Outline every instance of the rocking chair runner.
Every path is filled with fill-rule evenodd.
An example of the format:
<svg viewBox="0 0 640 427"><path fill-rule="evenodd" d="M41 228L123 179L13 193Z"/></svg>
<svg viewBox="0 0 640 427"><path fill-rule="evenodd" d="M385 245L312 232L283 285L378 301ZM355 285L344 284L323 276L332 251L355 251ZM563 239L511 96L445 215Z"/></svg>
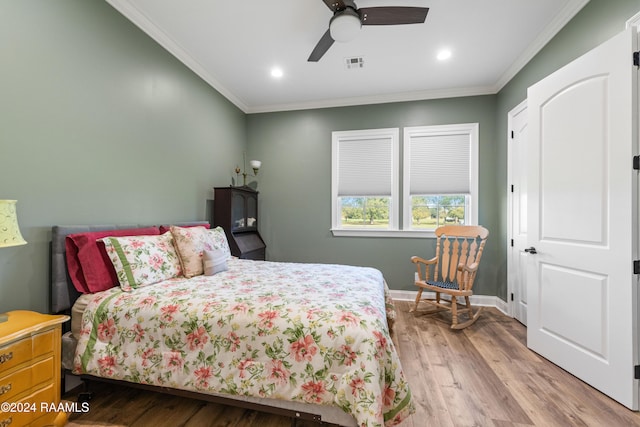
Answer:
<svg viewBox="0 0 640 427"><path fill-rule="evenodd" d="M471 307L469 298L473 293L472 288L489 231L485 227L476 226L450 225L437 228L435 232L437 238L436 249L436 256L428 260L415 256L410 259L417 267L418 279L415 283L419 289L412 312L417 310L420 300L435 306L436 310L430 310L427 314L437 313L446 310L451 312L452 320L451 329L461 329L471 325L479 318L481 307L474 312ZM421 298L424 289L435 292L435 298ZM469 320L459 324L458 314L467 313ZM441 293L451 296L451 301L441 299ZM464 305L456 300L464 296Z"/></svg>

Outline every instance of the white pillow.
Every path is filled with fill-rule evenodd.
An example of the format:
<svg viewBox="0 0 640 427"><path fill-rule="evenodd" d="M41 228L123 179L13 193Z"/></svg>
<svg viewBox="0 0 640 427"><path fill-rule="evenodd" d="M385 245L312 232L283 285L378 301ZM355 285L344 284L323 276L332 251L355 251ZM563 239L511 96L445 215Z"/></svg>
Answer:
<svg viewBox="0 0 640 427"><path fill-rule="evenodd" d="M203 265L204 275L211 276L228 269L226 261L228 257L226 251L220 248L215 249L203 251Z"/></svg>

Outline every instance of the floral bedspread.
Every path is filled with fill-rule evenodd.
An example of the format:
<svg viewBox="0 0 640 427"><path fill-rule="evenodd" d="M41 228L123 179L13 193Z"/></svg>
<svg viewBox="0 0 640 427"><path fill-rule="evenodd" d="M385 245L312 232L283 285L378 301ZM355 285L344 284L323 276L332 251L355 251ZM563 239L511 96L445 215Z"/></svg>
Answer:
<svg viewBox="0 0 640 427"><path fill-rule="evenodd" d="M389 426L398 424L414 412L410 390L389 333L387 314L393 319L394 310L381 272L371 268L321 264L283 263L234 259L228 261L229 269L213 276L197 276L190 279L176 278L128 292L115 288L95 294L84 313L81 335L76 352L74 372L134 382L195 391L275 398L318 404L333 404L353 415L360 426Z"/></svg>

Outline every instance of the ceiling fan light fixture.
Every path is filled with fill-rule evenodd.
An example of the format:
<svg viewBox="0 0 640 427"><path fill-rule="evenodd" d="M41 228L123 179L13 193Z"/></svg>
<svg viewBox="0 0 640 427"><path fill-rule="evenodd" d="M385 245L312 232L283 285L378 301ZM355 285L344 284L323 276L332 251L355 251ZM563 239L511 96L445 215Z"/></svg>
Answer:
<svg viewBox="0 0 640 427"><path fill-rule="evenodd" d="M333 40L339 42L347 42L353 40L358 34L361 28L361 22L359 14L352 8L348 7L342 11L335 14L330 22L330 34Z"/></svg>

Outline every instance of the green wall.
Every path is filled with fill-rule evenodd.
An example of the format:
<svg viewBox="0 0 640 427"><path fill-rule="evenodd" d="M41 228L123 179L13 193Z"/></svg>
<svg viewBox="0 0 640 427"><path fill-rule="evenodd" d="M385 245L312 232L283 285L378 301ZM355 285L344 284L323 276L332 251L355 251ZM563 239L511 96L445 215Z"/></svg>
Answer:
<svg viewBox="0 0 640 427"><path fill-rule="evenodd" d="M0 312L15 309L48 310L49 256L50 228L55 224L145 223L207 219L207 199L212 199L212 186L230 184L233 166L241 160L246 141L246 115L102 0L0 0L0 187L0 199L17 199L20 227L29 245L0 249Z"/></svg>
<svg viewBox="0 0 640 427"><path fill-rule="evenodd" d="M50 227L55 224L138 223L207 219L211 187L230 184L234 165L242 161L242 151L264 162L259 176L261 231L266 241L268 259L309 262L331 262L380 267L393 290L413 290L413 269L409 256L431 254L433 239L332 237L330 230L331 131L473 122L480 122L480 222L492 230L477 284L477 293L506 298L507 174L507 112L527 97L525 88L622 30L626 20L640 10L640 0L593 0L497 95L337 108L245 115L102 0L0 0L0 47L2 66L0 89L0 199L18 199L19 221L28 246L0 249L0 311L15 309L48 310Z"/></svg>
<svg viewBox="0 0 640 427"><path fill-rule="evenodd" d="M248 149L252 156L263 161L263 167L258 178L260 195L260 230L267 243L267 256L269 260L309 262L324 262L371 266L379 268L385 276L390 288L398 290L415 290L413 283L414 265L409 261L412 255L428 256L433 253L433 239L403 238L375 238L333 237L331 233L331 131L478 122L480 131L480 186L479 221L490 230L498 229L503 216L496 208L505 184L495 174L494 159L498 156L495 126L495 96L483 96L423 101L248 115L247 121ZM478 275L478 293L495 295L495 281L504 280L506 269L503 242L497 234L490 237L485 252L482 271Z"/></svg>

